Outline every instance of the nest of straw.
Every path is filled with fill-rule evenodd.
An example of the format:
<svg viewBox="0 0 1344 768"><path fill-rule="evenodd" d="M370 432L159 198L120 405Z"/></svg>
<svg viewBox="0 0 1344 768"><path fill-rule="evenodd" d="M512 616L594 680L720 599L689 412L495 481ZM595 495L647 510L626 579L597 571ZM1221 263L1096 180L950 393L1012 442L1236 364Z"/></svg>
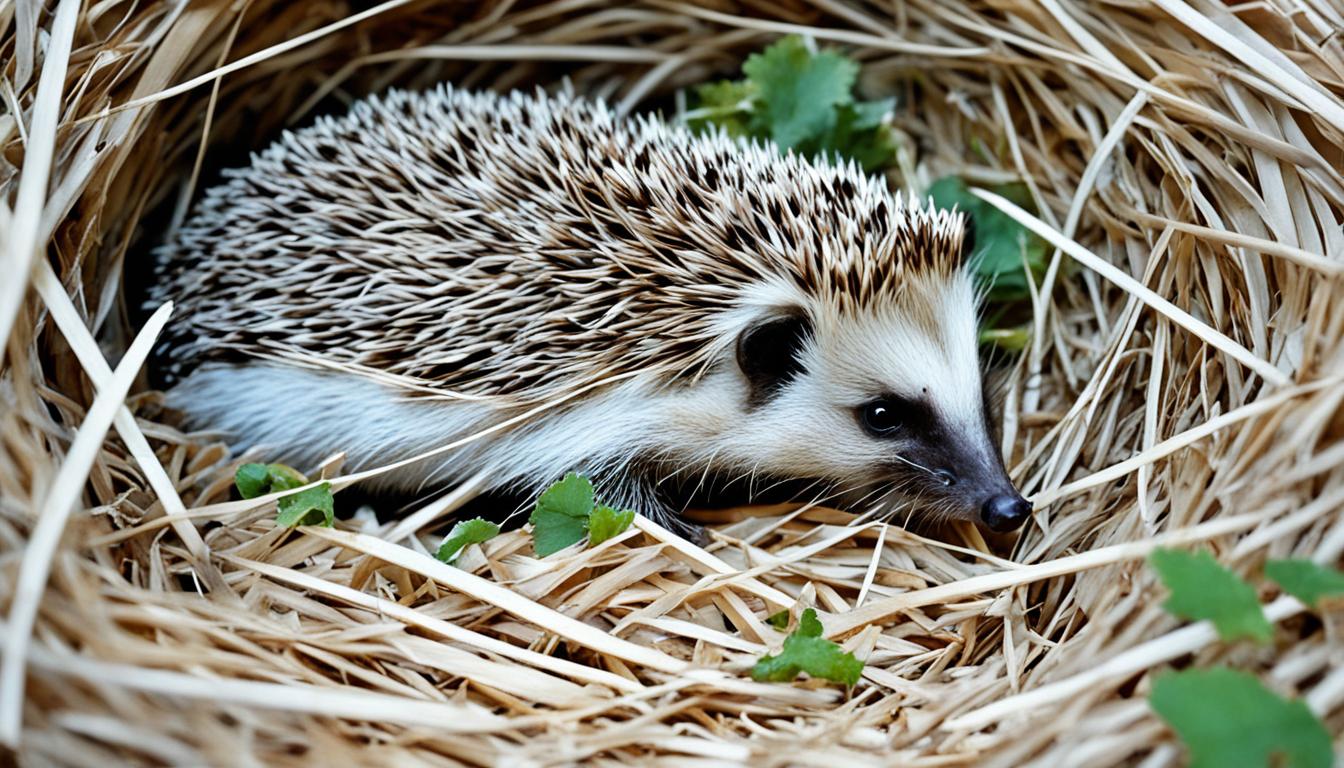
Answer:
<svg viewBox="0 0 1344 768"><path fill-rule="evenodd" d="M1175 763L1183 753L1143 700L1153 674L1173 663L1229 661L1308 701L1334 734L1344 731L1344 668L1336 629L1278 601L1269 614L1281 626L1271 647L1229 646L1178 628L1143 557L1160 542L1205 546L1243 574L1270 557L1299 556L1337 563L1344 548L1344 301L1344 132L1344 10L1319 0L1222 6L1211 0L1070 4L1016 0L756 0L488 3L76 2L0 4L0 173L5 277L0 283L0 599L6 609L0 736L34 764L176 763L615 764L1039 764ZM391 85L510 89L568 82L625 110L671 109L678 89L734 73L744 56L786 33L802 33L862 60L864 96L898 95L903 158L895 183L916 188L949 171L986 183L1025 179L1059 250L1035 302L1033 344L1009 368L1003 442L1012 473L1040 510L1022 534L987 540L972 527L917 533L818 508L744 508L708 515L709 543L698 547L646 523L592 550L538 561L520 530L471 549L454 569L428 556L444 523L473 489L429 500L390 524L361 515L332 529L277 530L273 505L229 500L231 472L241 459L207 436L181 433L144 378L144 320L129 310L148 270L147 252L220 168L240 164L284 129ZM762 618L814 604L831 635L868 662L858 686L754 684L743 671L783 637Z"/></svg>

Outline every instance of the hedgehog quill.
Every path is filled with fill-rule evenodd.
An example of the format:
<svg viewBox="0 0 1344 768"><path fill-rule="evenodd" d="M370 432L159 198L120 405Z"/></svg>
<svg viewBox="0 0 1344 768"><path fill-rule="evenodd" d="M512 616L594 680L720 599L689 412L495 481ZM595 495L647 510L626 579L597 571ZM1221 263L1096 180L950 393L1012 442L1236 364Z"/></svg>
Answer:
<svg viewBox="0 0 1344 768"><path fill-rule="evenodd" d="M415 492L487 470L489 488L534 493L571 470L589 474L604 498L675 526L680 503L668 489L679 479L715 476L750 485L801 480L835 503L978 521L995 531L1016 529L1032 512L1009 479L994 442L977 352L977 293L963 262L963 217L896 196L853 164L823 164L715 133L699 136L649 117L619 118L602 104L567 95L470 93L445 86L425 93L390 92L285 136L205 194L192 215L159 250L160 276L150 299L177 301L178 314L157 354L170 379L169 401L193 426L223 431L239 447L263 446L276 458L302 465L342 451L353 469L368 469L418 455L546 405L535 417L372 480L390 491Z"/></svg>

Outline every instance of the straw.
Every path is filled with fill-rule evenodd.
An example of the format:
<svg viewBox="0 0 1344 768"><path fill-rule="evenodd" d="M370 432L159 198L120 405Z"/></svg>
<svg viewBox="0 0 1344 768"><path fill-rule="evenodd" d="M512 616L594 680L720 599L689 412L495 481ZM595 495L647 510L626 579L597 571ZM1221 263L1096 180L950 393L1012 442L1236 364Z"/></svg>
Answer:
<svg viewBox="0 0 1344 768"><path fill-rule="evenodd" d="M1185 753L1143 701L1154 677L1175 665L1242 668L1308 705L1334 734L1344 733L1344 682L1335 621L1259 579L1266 558L1303 557L1336 567L1344 553L1344 230L1344 53L1338 33L1344 14L1332 4L1113 3L821 0L778 3L546 0L530 3L335 3L15 2L0 14L0 242L0 609L0 738L29 764L752 765L1172 765ZM701 83L739 76L743 60L786 33L859 60L861 98L890 99L899 160L887 175L893 189L920 192L951 173L977 188L1023 182L1029 207L982 190L981 198L1043 240L1050 264L1019 318L1033 335L1025 353L993 352L1006 464L1036 510L1024 530L1001 536L911 510L842 510L807 503L691 510L706 535L693 542L643 516L618 538L537 558L526 525L465 549L451 566L430 555L457 518L515 511L490 495L493 467L463 466L460 485L426 488L424 499L370 499L334 528L278 529L274 495L239 501L231 477L241 461L285 461L263 449L240 455L214 434L188 433L165 403L149 348L167 316L139 311L154 248L218 177L281 134L390 87L567 88L626 113L672 113ZM1257 585L1277 632L1271 647L1224 644L1204 622L1184 625L1161 608L1165 591L1144 559L1157 546L1203 548ZM785 642L769 617L810 609L866 666L857 685L754 682L750 668ZM303 471L331 482L340 509L354 506L348 494L411 462L447 456L569 403L535 402L507 422L384 466L343 470L340 454ZM416 382L323 359L267 360L359 375L415 391Z"/></svg>

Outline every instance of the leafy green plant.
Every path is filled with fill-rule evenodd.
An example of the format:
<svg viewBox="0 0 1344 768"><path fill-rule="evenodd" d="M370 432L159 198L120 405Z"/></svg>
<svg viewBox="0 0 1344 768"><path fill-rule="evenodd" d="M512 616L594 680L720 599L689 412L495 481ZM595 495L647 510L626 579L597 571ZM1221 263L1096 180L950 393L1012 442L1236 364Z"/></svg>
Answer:
<svg viewBox="0 0 1344 768"><path fill-rule="evenodd" d="M977 279L987 292L991 301L1001 303L1024 301L1029 297L1029 287L1045 270L1049 244L1004 213L972 194L964 180L953 175L936 180L927 191L935 206L944 209L956 209L968 215L974 223L976 246L972 265ZM989 190L1034 213L1035 209L1028 187L1021 183L993 185Z"/></svg>
<svg viewBox="0 0 1344 768"><path fill-rule="evenodd" d="M778 147L810 157L850 159L872 174L896 165L897 145L888 118L895 100L859 101L852 94L860 64L835 50L814 50L800 37L788 36L748 58L742 68L745 78L707 83L695 89L695 106L683 116L689 127L702 131L715 126L734 136L773 141ZM1044 240L970 193L963 179L950 175L937 180L927 191L937 207L964 210L975 222L977 247L973 269L991 304L980 340L1010 351L1020 351L1030 342L1029 325L1001 323L1005 318L1022 315L1029 284L1043 275L1048 247ZM1035 210L1025 184L999 184L990 189L1029 210Z"/></svg>
<svg viewBox="0 0 1344 768"><path fill-rule="evenodd" d="M595 545L625 531L634 520L634 511L619 511L597 503L592 484L586 477L571 472L541 494L529 519L532 524L534 549L539 556L545 557L569 546L588 536L591 545Z"/></svg>
<svg viewBox="0 0 1344 768"><path fill-rule="evenodd" d="M482 543L496 537L500 532L500 527L496 524L479 517L470 520L460 521L456 523L442 543L436 553L436 558L446 563L453 563L461 553L468 545Z"/></svg>
<svg viewBox="0 0 1344 768"><path fill-rule="evenodd" d="M333 494L329 483L325 482L277 500L278 510L276 524L285 527L293 527L301 525L319 525L325 527L333 527L335 519Z"/></svg>
<svg viewBox="0 0 1344 768"><path fill-rule="evenodd" d="M1305 559L1268 560L1265 567L1265 574L1279 585L1282 589L1310 606L1317 607L1322 598L1344 595L1344 573L1317 564Z"/></svg>
<svg viewBox="0 0 1344 768"><path fill-rule="evenodd" d="M282 464L268 464L251 463L240 466L235 473L235 485L243 499L249 499L275 492L298 488L308 483L306 477L289 466Z"/></svg>
<svg viewBox="0 0 1344 768"><path fill-rule="evenodd" d="M1019 352L1025 349L1031 340L1031 325L1017 325L1008 327L986 327L981 329L979 335L980 344L991 344L1010 352Z"/></svg>
<svg viewBox="0 0 1344 768"><path fill-rule="evenodd" d="M1302 701L1284 699L1267 688L1253 675L1221 667L1206 669L1193 669L1162 675L1155 680L1149 700L1153 710L1175 730L1190 752L1190 768L1261 768L1272 765L1282 765L1294 768L1328 768L1333 761L1330 734Z"/></svg>
<svg viewBox="0 0 1344 768"><path fill-rule="evenodd" d="M595 499L592 484L586 477L570 473L541 494L530 517L533 528L534 549L539 556L544 557L578 542L586 535L588 518L595 506Z"/></svg>
<svg viewBox="0 0 1344 768"><path fill-rule="evenodd" d="M752 679L762 682L790 682L801 673L847 685L854 685L860 678L864 665L851 653L842 650L840 646L822 636L823 628L814 609L808 608L801 615L797 629L786 638L780 653L773 656L767 655L758 660L751 672ZM769 621L775 624L773 615Z"/></svg>
<svg viewBox="0 0 1344 768"><path fill-rule="evenodd" d="M859 70L858 63L834 50L813 51L800 36L788 36L748 58L742 68L745 79L704 84L695 90L697 105L684 116L687 123L695 131L717 126L731 135L771 140L779 147L809 157L853 159L867 172L876 172L894 163L896 146L890 125L884 119L894 106L894 100L856 101L852 92Z"/></svg>
<svg viewBox="0 0 1344 768"><path fill-rule="evenodd" d="M980 341L1010 352L1022 351L1031 341L1030 326L1019 319L1028 314L1030 289L1043 275L1047 265L1048 243L1001 211L972 194L964 180L955 176L945 176L934 182L927 191L935 206L944 209L956 209L968 215L974 229L975 247L971 257L971 265L980 288L986 292L987 312L980 334ZM990 186L989 190L1035 214L1035 208L1028 187L1020 182Z"/></svg>
<svg viewBox="0 0 1344 768"><path fill-rule="evenodd" d="M1168 611L1183 618L1212 621L1221 638L1226 641L1247 637L1260 642L1268 642L1272 636L1273 628L1266 619L1254 589L1235 574L1223 567L1206 551L1192 553L1180 550L1156 549L1149 558L1171 595L1163 605Z"/></svg>
<svg viewBox="0 0 1344 768"><path fill-rule="evenodd" d="M334 501L330 484L323 482L310 488L280 498L277 503L278 511L276 523L283 527L294 527L300 525L322 525L328 527L334 526ZM285 464L269 464L249 463L239 467L235 474L235 485L243 499L249 499L277 492L300 488L310 482L303 474Z"/></svg>
<svg viewBox="0 0 1344 768"><path fill-rule="evenodd" d="M1148 701L1155 712L1173 728L1189 750L1194 768L1260 768L1264 766L1290 766L1294 768L1324 768L1333 762L1330 734L1302 701L1284 699L1265 687L1255 676L1223 667L1167 673L1155 679ZM1149 558L1172 595L1163 606L1178 617L1211 620L1223 641L1249 637L1265 642L1272 638L1273 628L1266 618L1253 587L1218 563L1208 552L1193 553L1159 548ZM1344 594L1344 574L1306 560L1271 560L1265 566L1266 575L1308 605L1315 605L1322 597Z"/></svg>
<svg viewBox="0 0 1344 768"><path fill-rule="evenodd" d="M625 531L633 522L635 513L631 510L618 510L602 504L597 504L589 516L588 533L590 545L597 545Z"/></svg>

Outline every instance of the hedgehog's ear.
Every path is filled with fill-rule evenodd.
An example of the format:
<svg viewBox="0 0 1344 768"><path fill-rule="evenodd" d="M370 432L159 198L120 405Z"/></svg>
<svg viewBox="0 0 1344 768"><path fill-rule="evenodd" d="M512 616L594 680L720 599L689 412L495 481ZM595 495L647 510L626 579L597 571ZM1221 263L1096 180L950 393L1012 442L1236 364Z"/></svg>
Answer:
<svg viewBox="0 0 1344 768"><path fill-rule="evenodd" d="M801 348L813 331L805 313L794 311L787 314L772 316L745 329L737 338L736 355L738 364L751 387L750 401L755 405L767 400L803 371Z"/></svg>

